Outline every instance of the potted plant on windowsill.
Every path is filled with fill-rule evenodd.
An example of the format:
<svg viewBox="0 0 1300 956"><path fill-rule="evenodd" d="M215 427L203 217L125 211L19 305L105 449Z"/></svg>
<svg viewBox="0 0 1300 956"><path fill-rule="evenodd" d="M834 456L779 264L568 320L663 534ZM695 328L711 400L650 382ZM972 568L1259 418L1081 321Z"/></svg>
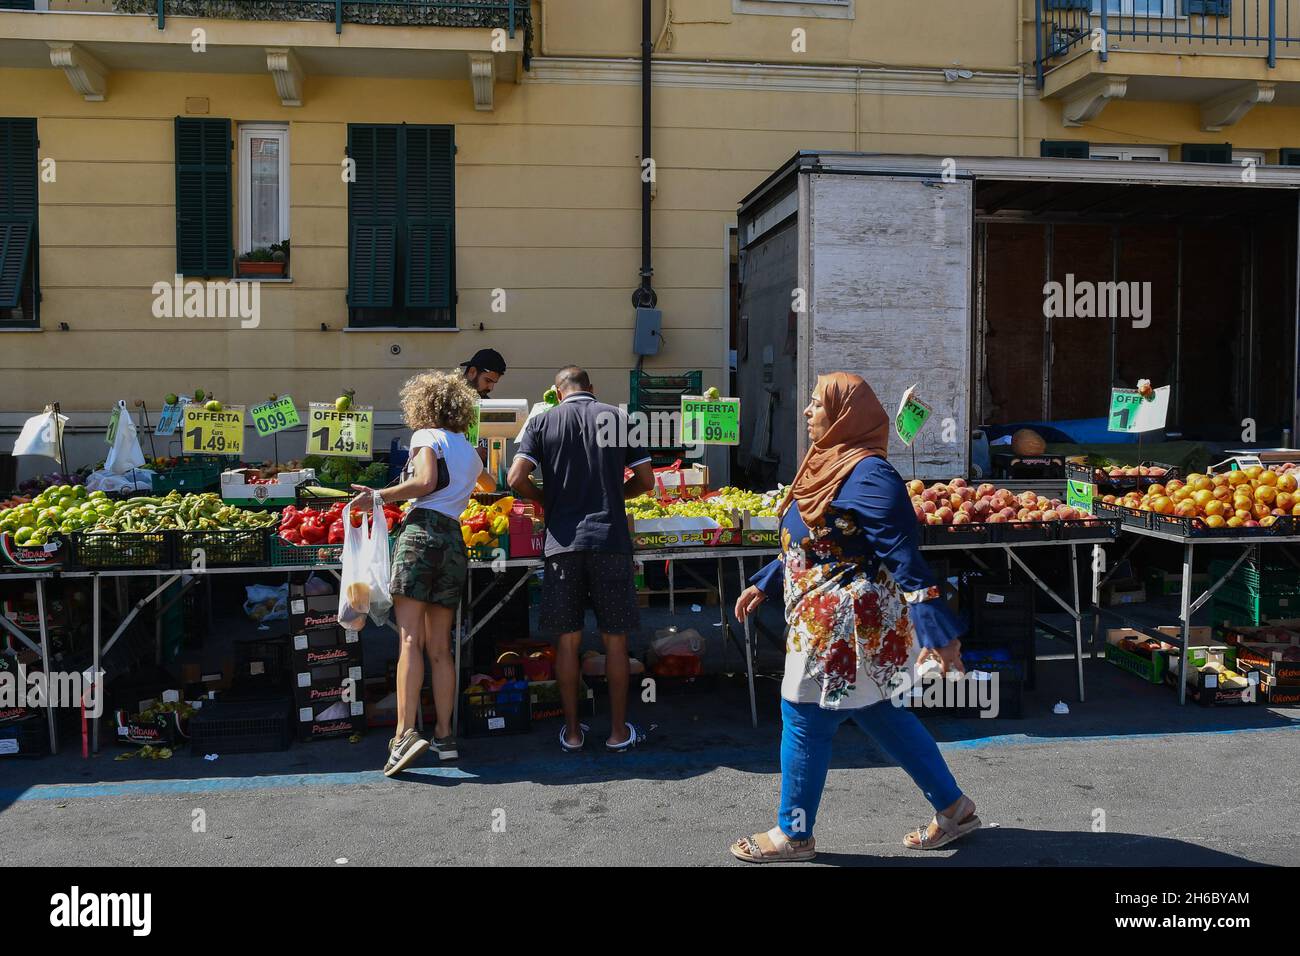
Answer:
<svg viewBox="0 0 1300 956"><path fill-rule="evenodd" d="M253 277L284 277L287 272L289 249L289 239L266 247L258 248L241 255L237 262L237 275Z"/></svg>

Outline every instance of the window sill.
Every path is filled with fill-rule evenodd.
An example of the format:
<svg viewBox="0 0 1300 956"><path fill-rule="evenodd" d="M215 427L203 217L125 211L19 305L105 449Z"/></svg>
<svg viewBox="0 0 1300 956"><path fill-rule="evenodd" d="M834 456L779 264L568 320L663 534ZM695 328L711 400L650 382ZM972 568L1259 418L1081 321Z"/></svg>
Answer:
<svg viewBox="0 0 1300 956"><path fill-rule="evenodd" d="M232 281L239 282L255 282L285 284L292 284L293 280L292 277L235 276Z"/></svg>
<svg viewBox="0 0 1300 956"><path fill-rule="evenodd" d="M36 326L25 327L23 326L4 326L0 325L0 333L38 333L46 331L42 327Z"/></svg>
<svg viewBox="0 0 1300 956"><path fill-rule="evenodd" d="M375 332L390 333L452 333L461 331L458 327L444 327L440 328L419 326L345 326L340 330L346 333L371 333Z"/></svg>
<svg viewBox="0 0 1300 956"><path fill-rule="evenodd" d="M855 19L855 1L851 0L847 3L836 3L825 0L732 0L732 14L797 17L817 19Z"/></svg>

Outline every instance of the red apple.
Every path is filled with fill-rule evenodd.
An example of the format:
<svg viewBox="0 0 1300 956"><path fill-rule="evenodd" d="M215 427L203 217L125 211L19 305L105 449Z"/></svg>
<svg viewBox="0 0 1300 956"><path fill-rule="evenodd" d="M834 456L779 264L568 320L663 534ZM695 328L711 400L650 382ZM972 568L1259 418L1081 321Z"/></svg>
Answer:
<svg viewBox="0 0 1300 956"><path fill-rule="evenodd" d="M954 512L952 508L945 506L939 508L936 513L941 521L946 524L951 522L954 516Z"/></svg>
<svg viewBox="0 0 1300 956"><path fill-rule="evenodd" d="M922 503L921 507L924 513L931 514L935 513L937 510L937 506L933 499Z"/></svg>

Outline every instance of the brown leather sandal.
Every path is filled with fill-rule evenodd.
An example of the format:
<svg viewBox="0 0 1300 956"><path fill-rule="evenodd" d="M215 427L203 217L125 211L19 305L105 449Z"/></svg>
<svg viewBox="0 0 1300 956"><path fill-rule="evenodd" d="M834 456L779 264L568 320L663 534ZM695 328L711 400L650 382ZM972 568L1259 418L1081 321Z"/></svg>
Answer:
<svg viewBox="0 0 1300 956"><path fill-rule="evenodd" d="M917 850L937 850L955 841L979 828L982 824L979 817L975 815L975 804L963 794L957 809L951 817L936 813L931 824L937 826L940 832L938 836L932 838L929 834L929 826L920 828L906 834L902 842L906 848Z"/></svg>
<svg viewBox="0 0 1300 956"><path fill-rule="evenodd" d="M796 841L787 838L778 843L771 838L770 831L739 839L729 847L730 851L736 858L746 862L756 863L787 862L801 862L813 859L816 855L814 838Z"/></svg>

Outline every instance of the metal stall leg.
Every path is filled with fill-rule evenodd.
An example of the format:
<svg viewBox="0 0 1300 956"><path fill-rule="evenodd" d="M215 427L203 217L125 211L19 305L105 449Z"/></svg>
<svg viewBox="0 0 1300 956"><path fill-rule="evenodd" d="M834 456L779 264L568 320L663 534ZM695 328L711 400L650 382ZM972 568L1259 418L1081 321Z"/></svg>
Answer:
<svg viewBox="0 0 1300 956"><path fill-rule="evenodd" d="M751 635L751 621L748 615L743 625L745 644L745 666L750 704L752 726L757 728L756 694L754 680L754 658ZM744 567L743 558L738 558L737 563L742 583L744 579Z"/></svg>
<svg viewBox="0 0 1300 956"><path fill-rule="evenodd" d="M452 639L454 650L454 665L455 675L454 679L453 718L452 726L454 734L459 735L460 731L459 718L460 687L461 673L461 629L463 601L457 605ZM416 709L418 714L422 711L422 707Z"/></svg>
<svg viewBox="0 0 1300 956"><path fill-rule="evenodd" d="M727 633L728 621L723 579L724 575L724 568L723 561L720 557L717 561L717 583L720 618L718 625L721 629L721 651L722 657L720 665L725 671L725 661L727 650ZM743 582L743 569L742 571L742 584Z"/></svg>
<svg viewBox="0 0 1300 956"><path fill-rule="evenodd" d="M1082 611L1080 603L1080 593L1077 562L1077 545L1069 544L1069 549L1072 592L1075 614L1074 620L1075 638L1075 655L1077 674L1079 702L1085 702L1085 692L1083 672L1082 629Z"/></svg>
<svg viewBox="0 0 1300 956"><path fill-rule="evenodd" d="M670 617L675 618L675 575L674 573L675 565L673 561L670 557L667 561L667 570L670 613Z"/></svg>
<svg viewBox="0 0 1300 956"><path fill-rule="evenodd" d="M49 678L52 666L46 616L44 593L44 579L36 578L35 585L42 664L47 676L47 689L49 686ZM58 753L58 744L56 734L54 708L49 700L45 700L46 706L49 740L52 755Z"/></svg>
<svg viewBox="0 0 1300 956"><path fill-rule="evenodd" d="M101 609L100 605L101 597L100 578L94 574L91 578L92 595L92 678L95 682L95 694L97 699L102 693L102 689L98 685L100 670L100 649L101 633L100 626ZM99 720L94 720L91 727L91 737L93 752L98 753L99 745Z"/></svg>
<svg viewBox="0 0 1300 956"><path fill-rule="evenodd" d="M1190 540L1184 545L1183 568L1180 599L1180 616L1181 622L1178 676L1180 705L1186 703L1187 673L1187 649L1190 641L1191 593L1193 553L1193 545Z"/></svg>

